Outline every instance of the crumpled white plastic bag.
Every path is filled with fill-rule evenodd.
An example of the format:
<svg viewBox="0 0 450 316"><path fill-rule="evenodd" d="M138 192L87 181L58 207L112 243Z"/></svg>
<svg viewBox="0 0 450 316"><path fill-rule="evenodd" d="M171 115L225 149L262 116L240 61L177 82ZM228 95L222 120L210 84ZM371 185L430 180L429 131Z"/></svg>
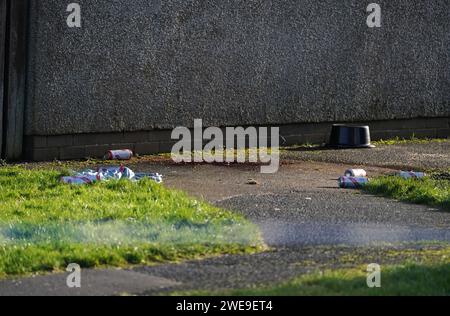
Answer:
<svg viewBox="0 0 450 316"><path fill-rule="evenodd" d="M127 179L131 181L139 181L145 178L149 178L153 180L158 183L162 183L162 176L158 173L135 173L130 169L121 165L120 167L101 167L96 170L90 170L90 169L75 173L71 176L67 176L61 177L61 182L69 184L74 184L78 185L91 184L98 181L105 181L113 179L119 180L122 179Z"/></svg>

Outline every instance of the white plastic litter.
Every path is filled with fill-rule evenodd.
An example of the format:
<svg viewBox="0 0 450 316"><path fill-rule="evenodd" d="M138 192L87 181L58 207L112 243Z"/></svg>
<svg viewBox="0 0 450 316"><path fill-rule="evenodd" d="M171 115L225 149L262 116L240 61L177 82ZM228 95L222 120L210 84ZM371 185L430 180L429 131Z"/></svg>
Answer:
<svg viewBox="0 0 450 316"><path fill-rule="evenodd" d="M119 180L122 179L127 179L131 181L139 181L145 178L151 179L158 183L162 183L162 175L158 173L135 173L130 169L121 165L120 167L101 167L96 170L86 170L76 173L72 176L65 176L61 178L61 182L69 184L82 185L87 184L91 184L98 181L105 181L113 179Z"/></svg>

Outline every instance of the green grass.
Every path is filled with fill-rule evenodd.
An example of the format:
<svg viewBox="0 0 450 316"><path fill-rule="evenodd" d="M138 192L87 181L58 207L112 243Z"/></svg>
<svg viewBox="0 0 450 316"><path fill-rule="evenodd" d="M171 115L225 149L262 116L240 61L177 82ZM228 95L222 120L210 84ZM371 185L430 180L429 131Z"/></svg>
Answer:
<svg viewBox="0 0 450 316"><path fill-rule="evenodd" d="M193 199L181 192L169 190L162 185L146 180L136 183L125 181L109 181L86 186L71 186L60 183L59 178L64 172L53 170L29 170L22 167L0 167L0 277L40 272L46 272L64 269L70 263L79 263L82 267L123 266L134 264L147 264L228 253L247 253L262 249L263 245L258 229L242 217L231 212L211 206L205 202Z"/></svg>
<svg viewBox="0 0 450 316"><path fill-rule="evenodd" d="M381 274L381 288L369 288L366 283L367 273L363 266L358 269L346 269L333 271L329 270L299 277L289 282L272 287L266 287L253 289L235 290L219 293L209 294L212 295L251 296L332 296L336 295L355 296L364 296L433 295L450 295L450 263L439 265L422 266L413 264L382 267ZM199 292L190 294L203 295L208 294Z"/></svg>
<svg viewBox="0 0 450 316"><path fill-rule="evenodd" d="M367 265L361 265L351 268L344 268L333 270L327 269L299 276L289 281L277 285L242 289L229 290L218 292L207 292L203 291L179 293L173 293L173 295L193 295L244 296L326 296L343 295L350 296L361 295L365 296L430 295L450 295L450 246L442 249L417 250L394 253L386 252L387 256L399 256L406 257L403 264L381 265L381 288L368 288L367 283Z"/></svg>
<svg viewBox="0 0 450 316"><path fill-rule="evenodd" d="M390 139L374 141L373 144L378 146L383 145L389 146L389 145L410 144L424 144L432 142L433 143L439 143L446 142L449 140L447 139L442 139L444 138L439 139L429 138L417 138L414 134L411 138L407 138L395 137Z"/></svg>
<svg viewBox="0 0 450 316"><path fill-rule="evenodd" d="M450 211L450 180L444 179L439 179L439 175L435 178L430 177L422 179L406 179L396 176L383 176L371 180L368 184L363 187L363 191L373 194L381 195L403 201L433 206L441 208L447 211Z"/></svg>

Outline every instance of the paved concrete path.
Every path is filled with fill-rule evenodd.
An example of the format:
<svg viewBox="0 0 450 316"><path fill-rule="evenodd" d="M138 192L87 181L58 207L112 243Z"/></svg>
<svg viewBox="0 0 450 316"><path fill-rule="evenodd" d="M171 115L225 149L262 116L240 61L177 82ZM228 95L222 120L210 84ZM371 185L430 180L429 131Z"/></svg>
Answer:
<svg viewBox="0 0 450 316"><path fill-rule="evenodd" d="M160 291L169 287L175 287L179 284L172 280L132 271L116 270L94 270L89 269L81 271L81 288L69 288L67 285L67 279L70 273L61 273L43 276L5 281L0 281L0 296L99 296L118 295L132 293L139 293L147 291Z"/></svg>
<svg viewBox="0 0 450 316"><path fill-rule="evenodd" d="M434 210L425 206L406 204L378 197L346 192L323 192L305 191L300 193L268 194L249 196L240 196L221 201L218 205L229 209L238 210L259 225L267 244L274 247L286 246L335 245L343 244L350 245L376 245L382 243L386 243L430 241L450 241L450 214Z"/></svg>
<svg viewBox="0 0 450 316"><path fill-rule="evenodd" d="M407 143L391 145L381 145L376 148L364 150L358 149L335 150L323 148L315 148L311 149L305 148L300 148L289 150L283 153L281 158L297 161L311 161L349 164L351 165L356 164L386 167L390 168L411 170L416 168L420 170L450 168L450 140L445 140L422 143Z"/></svg>

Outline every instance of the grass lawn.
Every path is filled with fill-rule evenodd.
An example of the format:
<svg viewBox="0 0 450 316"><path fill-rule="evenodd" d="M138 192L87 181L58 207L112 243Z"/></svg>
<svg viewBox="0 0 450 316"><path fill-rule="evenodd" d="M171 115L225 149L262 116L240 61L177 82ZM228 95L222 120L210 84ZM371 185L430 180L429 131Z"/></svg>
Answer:
<svg viewBox="0 0 450 316"><path fill-rule="evenodd" d="M366 283L367 273L363 266L358 269L335 270L333 271L329 270L299 277L287 283L272 287L243 290L237 290L221 293L214 293L219 295L244 296L330 296L334 295L359 296L386 296L409 295L450 295L450 261L446 264L426 266L421 266L412 264L399 266L389 266L382 268L381 275L381 288L369 288Z"/></svg>
<svg viewBox="0 0 450 316"><path fill-rule="evenodd" d="M423 253L409 252L400 253L409 257L404 264L390 265L381 265L381 288L368 288L367 283L367 265L363 265L353 268L319 271L309 274L303 275L284 283L272 286L217 292L204 292L174 293L174 295L186 294L195 295L244 296L332 296L336 295L357 296L380 296L433 295L446 296L450 295L450 248L427 250ZM385 255L394 255L389 253Z"/></svg>
<svg viewBox="0 0 450 316"><path fill-rule="evenodd" d="M447 211L450 211L450 180L446 178L447 173L441 173L429 178L419 179L403 179L397 176L386 176L373 179L368 184L363 187L363 191L368 193L381 195L403 201L439 207Z"/></svg>
<svg viewBox="0 0 450 316"><path fill-rule="evenodd" d="M39 272L63 270L70 263L79 263L82 267L123 266L134 264L147 264L228 253L246 253L258 251L264 247L258 228L240 216L189 197L181 192L169 190L161 185L147 179L135 184L128 181L109 181L86 186L72 186L59 183L59 177L68 173L55 170L30 170L20 167L0 166L0 277Z"/></svg>

